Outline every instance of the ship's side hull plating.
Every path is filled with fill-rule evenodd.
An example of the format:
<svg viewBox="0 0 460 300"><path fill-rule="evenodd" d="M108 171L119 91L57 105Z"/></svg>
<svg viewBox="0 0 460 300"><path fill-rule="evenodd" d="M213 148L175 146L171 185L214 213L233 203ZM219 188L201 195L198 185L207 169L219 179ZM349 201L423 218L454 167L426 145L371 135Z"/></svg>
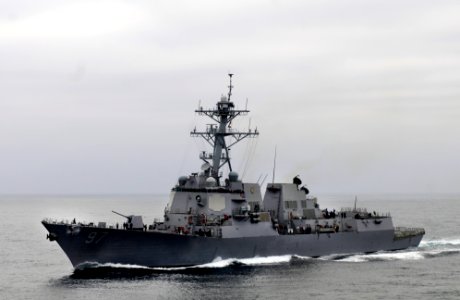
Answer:
<svg viewBox="0 0 460 300"><path fill-rule="evenodd" d="M417 235L400 239L395 239L394 230L387 230L367 232L346 232L313 234L269 236L234 238L218 238L161 233L153 231L133 231L101 228L73 226L64 224L56 224L43 222L43 224L53 236L69 258L74 266L87 262L133 264L154 267L164 267L198 265L208 263L219 257L223 259L232 258L249 258L257 256L294 255L315 257L333 254L360 253L374 252L384 250L397 250L417 246L424 235Z"/></svg>

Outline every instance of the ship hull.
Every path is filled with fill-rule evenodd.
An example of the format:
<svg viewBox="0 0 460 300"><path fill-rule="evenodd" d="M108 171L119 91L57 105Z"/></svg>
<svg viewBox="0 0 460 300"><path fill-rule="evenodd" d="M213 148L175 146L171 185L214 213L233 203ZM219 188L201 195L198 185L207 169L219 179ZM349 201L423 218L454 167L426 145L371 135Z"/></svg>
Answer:
<svg viewBox="0 0 460 300"><path fill-rule="evenodd" d="M211 262L217 258L249 258L259 256L294 255L316 257L334 254L365 253L383 251L399 250L418 246L424 234L413 235L402 238L395 238L394 230L387 230L364 232L348 232L251 237L233 238L220 238L171 234L152 231L134 231L49 223L43 221L43 224L60 246L68 257L74 267L87 262L131 264L153 267L171 267L197 265Z"/></svg>

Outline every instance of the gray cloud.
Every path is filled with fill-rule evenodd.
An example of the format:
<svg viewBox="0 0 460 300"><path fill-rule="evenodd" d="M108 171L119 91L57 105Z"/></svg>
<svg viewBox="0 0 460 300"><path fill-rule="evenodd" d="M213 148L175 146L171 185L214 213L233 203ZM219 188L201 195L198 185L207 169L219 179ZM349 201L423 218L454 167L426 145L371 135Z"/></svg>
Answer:
<svg viewBox="0 0 460 300"><path fill-rule="evenodd" d="M311 2L297 1L218 2L156 1L40 1L6 1L0 8L0 193L167 193L178 176L197 170L200 164L196 157L205 144L189 138L188 133L193 127L208 123L193 114L200 98L203 105L210 106L226 91L228 71L236 72L234 98L241 107L248 97L252 123L262 131L259 141L233 148L234 165L245 168L244 154L253 153L244 173L247 180L256 180L260 175L271 174L274 147L278 147L277 179L288 180L299 173L316 192L459 192L460 168L458 133L460 126L459 88L460 72L460 6L457 1L329 1ZM248 119L240 121L239 126L247 127Z"/></svg>

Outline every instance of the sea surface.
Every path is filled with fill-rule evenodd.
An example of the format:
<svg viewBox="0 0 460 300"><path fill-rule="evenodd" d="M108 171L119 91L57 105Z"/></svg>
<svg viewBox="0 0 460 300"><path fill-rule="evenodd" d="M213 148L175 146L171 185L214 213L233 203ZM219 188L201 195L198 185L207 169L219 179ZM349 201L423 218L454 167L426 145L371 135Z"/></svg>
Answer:
<svg viewBox="0 0 460 300"><path fill-rule="evenodd" d="M46 230L40 223L43 218L92 222L105 221L112 224L124 222L123 218L113 214L112 210L127 214L141 214L146 223L152 223L154 218L161 218L168 196L0 196L0 299L209 299L436 299L460 299L460 195L358 195L357 207L366 207L369 211L390 212L396 226L424 227L427 233L419 247L402 251L373 253L368 255L356 254L344 256L334 255L318 258L292 256L258 257L241 260L217 260L209 264L185 268L149 268L138 266L109 264L88 266L74 270L66 256L56 243L46 240ZM346 195L319 195L320 208L337 209L354 206L354 196Z"/></svg>

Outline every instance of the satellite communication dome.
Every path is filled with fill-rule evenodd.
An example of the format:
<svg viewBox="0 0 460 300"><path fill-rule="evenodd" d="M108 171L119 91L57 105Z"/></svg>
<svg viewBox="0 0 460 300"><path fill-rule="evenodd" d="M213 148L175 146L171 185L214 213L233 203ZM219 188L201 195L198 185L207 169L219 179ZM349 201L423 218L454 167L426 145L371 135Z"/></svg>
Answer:
<svg viewBox="0 0 460 300"><path fill-rule="evenodd" d="M213 187L217 186L217 182L215 178L211 177L208 177L206 180L206 186L209 187Z"/></svg>

